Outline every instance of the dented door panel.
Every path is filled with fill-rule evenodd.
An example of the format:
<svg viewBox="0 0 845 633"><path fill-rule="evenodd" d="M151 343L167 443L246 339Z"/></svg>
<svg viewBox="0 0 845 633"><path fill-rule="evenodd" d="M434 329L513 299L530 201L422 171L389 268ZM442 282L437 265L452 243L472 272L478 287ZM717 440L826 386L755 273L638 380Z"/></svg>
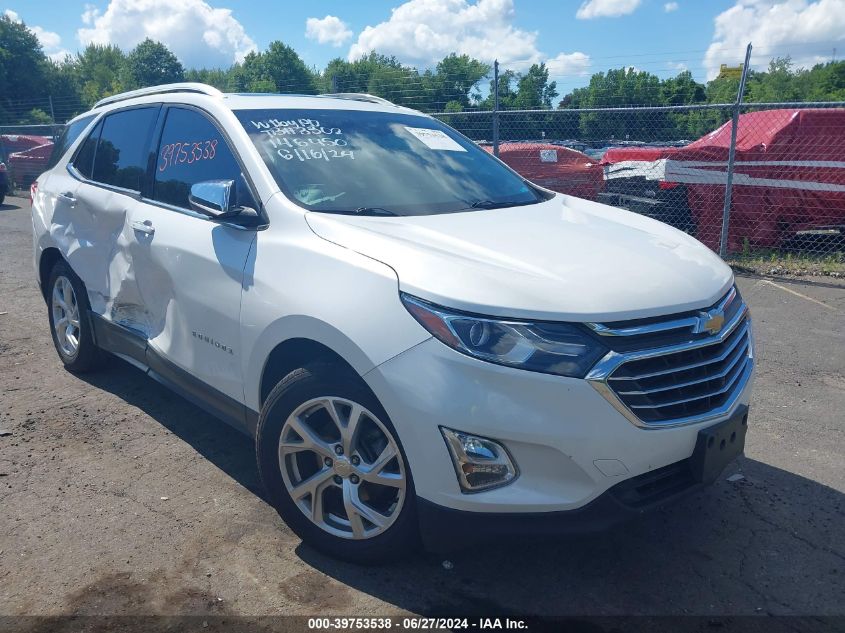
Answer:
<svg viewBox="0 0 845 633"><path fill-rule="evenodd" d="M55 172L50 176L49 187L52 209L49 227L50 240L60 251L85 284L92 310L108 320L141 330L145 329L146 316L140 305L140 298L127 250L129 244L128 219L138 201L134 196L77 180L65 172Z"/></svg>
<svg viewBox="0 0 845 633"><path fill-rule="evenodd" d="M243 402L241 351L238 346L241 296L244 268L256 232L242 230L142 201L133 215L131 223L140 222L151 228L152 232L133 231L129 259L140 293L139 303L145 306L145 331L151 348L181 368L188 370L197 378L238 401Z"/></svg>

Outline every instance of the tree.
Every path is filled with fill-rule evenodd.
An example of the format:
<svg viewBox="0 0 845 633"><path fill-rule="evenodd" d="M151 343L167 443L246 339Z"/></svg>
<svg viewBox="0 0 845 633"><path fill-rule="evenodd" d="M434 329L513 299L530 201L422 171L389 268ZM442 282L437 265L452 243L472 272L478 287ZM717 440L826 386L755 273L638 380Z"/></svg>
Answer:
<svg viewBox="0 0 845 633"><path fill-rule="evenodd" d="M789 101L802 100L801 90L807 71L803 69L795 69L790 57L779 57L770 61L767 73L751 73L748 81L746 97L748 101L766 102Z"/></svg>
<svg viewBox="0 0 845 633"><path fill-rule="evenodd" d="M78 81L82 102L89 107L95 102L104 97L121 92L124 88L120 75L125 72L126 57L119 47L112 45L102 45L90 44L71 62Z"/></svg>
<svg viewBox="0 0 845 633"><path fill-rule="evenodd" d="M549 82L549 72L545 64L532 64L526 74L519 76L517 92L514 103L517 108L524 109L539 109L552 107L552 102L558 95L555 81Z"/></svg>
<svg viewBox="0 0 845 633"><path fill-rule="evenodd" d="M49 62L47 68L47 86L48 92L51 96L52 114L57 122L65 121L71 118L77 113L90 106L82 101L80 90L80 83L77 79L76 70L76 58L68 54L62 62Z"/></svg>
<svg viewBox="0 0 845 633"><path fill-rule="evenodd" d="M121 76L125 89L130 89L184 81L184 68L174 54L164 45L147 38L132 50L126 58Z"/></svg>
<svg viewBox="0 0 845 633"><path fill-rule="evenodd" d="M0 122L6 121L12 122L16 114L32 108L36 102L40 105L48 96L46 91L47 85L46 77L49 63L44 55L40 44L34 33L28 29L24 23L11 20L8 16L2 15L0 19Z"/></svg>
<svg viewBox="0 0 845 633"><path fill-rule="evenodd" d="M185 81L192 82L204 83L215 87L222 91L236 91L233 80L231 71L223 69L190 69L185 71Z"/></svg>
<svg viewBox="0 0 845 633"><path fill-rule="evenodd" d="M377 67L371 72L366 92L389 100L395 103L422 110L429 109L420 76L415 69L401 65L397 68L383 65Z"/></svg>
<svg viewBox="0 0 845 633"><path fill-rule="evenodd" d="M370 84L370 80L377 71L381 71L382 76L387 76L390 71L395 71L398 76L403 70L403 66L395 57L382 55L371 51L368 55L351 62L338 58L331 60L321 75L319 81L321 92L368 92Z"/></svg>
<svg viewBox="0 0 845 633"><path fill-rule="evenodd" d="M705 102L705 86L695 81L690 71L686 70L679 73L676 77L663 80L660 86L662 94L662 103L666 105L685 105Z"/></svg>
<svg viewBox="0 0 845 633"><path fill-rule="evenodd" d="M265 52L248 54L236 74L236 83L243 85L244 89L253 92L274 92L312 94L316 92L313 73L309 70L296 52L289 46L279 41L273 41Z"/></svg>
<svg viewBox="0 0 845 633"><path fill-rule="evenodd" d="M39 108L34 108L19 118L19 123L23 125L46 125L53 122L51 115Z"/></svg>
<svg viewBox="0 0 845 633"><path fill-rule="evenodd" d="M498 74L498 92L500 109L511 109L515 107L515 101L517 93L513 86L518 82L519 77L515 71L511 70L506 70ZM481 102L481 106L485 109L493 109L495 97L494 96L494 90L496 86L496 82L491 80L489 86L489 95Z"/></svg>
<svg viewBox="0 0 845 633"><path fill-rule="evenodd" d="M434 73L427 75L428 82L426 87L433 109L445 109L453 112L456 104L460 105L460 109L465 109L481 99L478 84L490 71L490 66L466 55L458 55L453 53L438 62ZM448 110L445 106L451 103L452 110Z"/></svg>

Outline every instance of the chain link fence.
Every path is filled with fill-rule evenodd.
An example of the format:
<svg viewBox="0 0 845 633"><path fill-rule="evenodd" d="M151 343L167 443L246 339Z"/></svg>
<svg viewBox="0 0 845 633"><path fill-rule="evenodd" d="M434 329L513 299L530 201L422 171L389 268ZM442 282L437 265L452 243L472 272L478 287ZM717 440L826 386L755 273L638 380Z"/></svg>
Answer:
<svg viewBox="0 0 845 633"><path fill-rule="evenodd" d="M725 257L754 258L811 257L842 264L845 260L845 102L815 103L724 104L658 107L438 113L434 116L467 135L530 180L555 191L603 203L655 218L689 233ZM732 134L734 111L738 114L736 135Z"/></svg>
<svg viewBox="0 0 845 633"><path fill-rule="evenodd" d="M400 104L426 111L475 141L533 182L557 191L652 217L688 232L724 257L752 259L803 258L845 266L845 102L801 103L729 103L647 107L517 109L500 107L494 88L502 83L494 73L490 94L476 94L490 77L441 75L437 79L408 73L406 77L382 77L383 89L373 78L341 77L307 88L312 93L345 92L369 90ZM0 158L19 187L24 188L50 158L47 146L61 132L60 124L0 126ZM39 106L51 109L56 120L66 120L85 107L56 95ZM292 92L306 92L301 86L284 86ZM19 104L23 112L33 104Z"/></svg>

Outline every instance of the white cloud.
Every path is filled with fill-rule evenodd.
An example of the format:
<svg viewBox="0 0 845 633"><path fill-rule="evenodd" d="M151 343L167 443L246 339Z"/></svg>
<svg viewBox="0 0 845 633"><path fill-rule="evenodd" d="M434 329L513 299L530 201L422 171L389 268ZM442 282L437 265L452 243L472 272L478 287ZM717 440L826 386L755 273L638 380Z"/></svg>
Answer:
<svg viewBox="0 0 845 633"><path fill-rule="evenodd" d="M62 61L69 52L61 47L61 38L57 33L46 30L39 26L31 26L27 25L27 27L36 37L41 45L44 52L50 59L57 62ZM23 22L18 13L10 9L6 9L3 14L15 23Z"/></svg>
<svg viewBox="0 0 845 633"><path fill-rule="evenodd" d="M34 26L29 29L34 33L45 50L54 49L60 46L61 42L61 38L57 33L46 30L39 26Z"/></svg>
<svg viewBox="0 0 845 633"><path fill-rule="evenodd" d="M111 0L103 13L91 5L86 5L81 21L88 26L77 30L77 36L82 44L115 44L127 51L148 37L164 44L188 67L228 67L232 62L242 60L247 53L257 50L254 42L247 34L240 22L234 18L230 9L214 8L202 0L181 0L174 2L167 0Z"/></svg>
<svg viewBox="0 0 845 633"><path fill-rule="evenodd" d="M642 0L585 0L581 5L576 13L576 18L581 19L590 19L604 17L617 17L633 13L641 3Z"/></svg>
<svg viewBox="0 0 845 633"><path fill-rule="evenodd" d="M664 11L667 13L673 12L678 10L680 5L676 2L668 2L664 4Z"/></svg>
<svg viewBox="0 0 845 633"><path fill-rule="evenodd" d="M429 67L450 53L465 54L488 63L497 59L505 69L524 70L533 63L545 62L549 64L551 77L573 74L583 74L589 65L589 56L581 52L561 53L551 58L537 49L537 33L520 29L514 25L515 14L513 0L408 0L392 10L390 18L374 26L367 26L350 48L348 58L352 61L373 51L397 57L401 62L420 67Z"/></svg>
<svg viewBox="0 0 845 633"><path fill-rule="evenodd" d="M743 60L745 47L749 41L753 43L752 67L764 67L774 57L790 55L797 66L808 66L830 59L830 52L837 43L845 41L845 3L841 0L783 0L776 2L769 0L736 0L735 5L716 16L714 37L705 55L704 60L708 80L717 77L721 63L737 66Z"/></svg>
<svg viewBox="0 0 845 633"><path fill-rule="evenodd" d="M580 76L586 76L591 66L591 60L589 56L581 52L575 52L570 54L562 53L545 61L551 77Z"/></svg>
<svg viewBox="0 0 845 633"><path fill-rule="evenodd" d="M409 0L392 10L390 19L375 26L367 26L359 35L349 52L350 61L359 58L374 50L389 55L395 55L405 63L422 66L430 65L452 52L469 55L489 62L498 57L501 62L525 61L529 63L541 60L536 45L537 33L524 31L513 26L514 9L512 0L480 0L473 4L465 0Z"/></svg>
<svg viewBox="0 0 845 633"><path fill-rule="evenodd" d="M328 15L321 19L312 17L306 20L306 30L305 34L307 38L315 40L321 44L325 44L329 43L336 47L340 46L350 38L353 34L346 24L336 16Z"/></svg>

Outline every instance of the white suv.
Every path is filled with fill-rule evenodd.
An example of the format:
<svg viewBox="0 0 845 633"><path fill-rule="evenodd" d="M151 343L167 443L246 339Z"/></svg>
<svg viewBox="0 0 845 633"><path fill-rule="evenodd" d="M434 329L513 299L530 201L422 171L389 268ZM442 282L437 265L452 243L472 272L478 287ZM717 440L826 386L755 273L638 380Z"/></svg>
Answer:
<svg viewBox="0 0 845 633"><path fill-rule="evenodd" d="M654 507L713 480L744 446L753 366L751 323L729 268L709 250L683 232L642 216L538 188L437 119L367 95L296 96L224 94L200 84L177 84L109 97L70 123L59 145L60 159L33 185L34 260L58 354L69 371L92 370L107 350L255 438L258 466L270 500L290 527L311 545L342 558L372 562L404 552L420 538L429 548L444 549L495 535L545 535L601 527Z"/></svg>

